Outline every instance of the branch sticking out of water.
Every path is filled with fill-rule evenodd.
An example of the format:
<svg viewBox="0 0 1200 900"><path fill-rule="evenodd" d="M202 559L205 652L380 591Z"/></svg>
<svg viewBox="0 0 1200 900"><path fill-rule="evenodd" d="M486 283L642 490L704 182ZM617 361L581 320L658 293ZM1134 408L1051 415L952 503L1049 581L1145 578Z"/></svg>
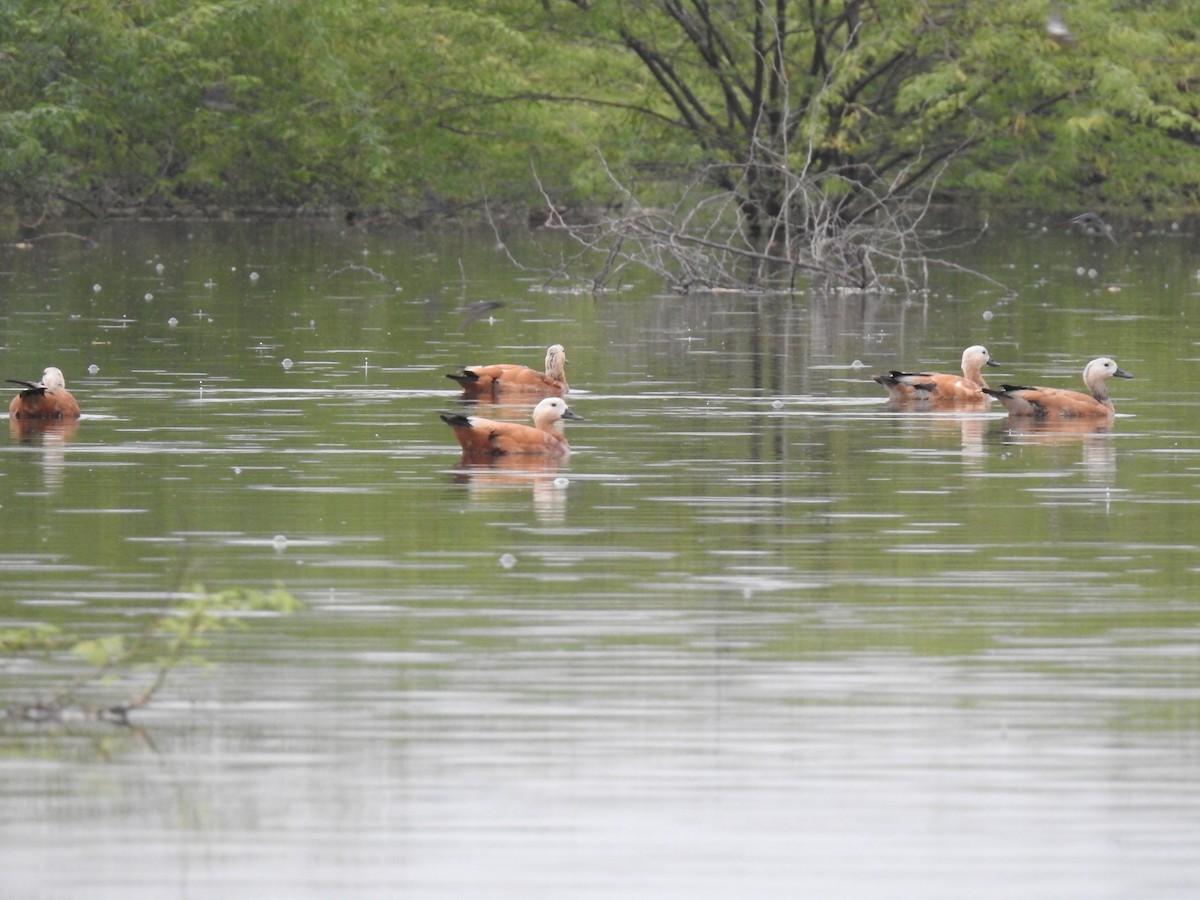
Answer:
<svg viewBox="0 0 1200 900"><path fill-rule="evenodd" d="M379 280L388 284L397 290L403 289L400 284L392 279L368 266L360 264L348 264L329 273L328 278L332 278L348 271L361 271L365 272Z"/></svg>
<svg viewBox="0 0 1200 900"><path fill-rule="evenodd" d="M994 279L944 259L944 254L952 249L944 234L926 225L944 159L929 161L919 158L888 176L863 167L817 167L811 147L806 155L755 143L752 160L741 164L715 163L700 169L691 181L668 190L671 200L649 205L600 158L600 163L619 200L607 213L578 222L566 220L545 187L538 183L549 213L540 227L566 235L573 250L542 268L547 280L588 283L594 292L620 285L625 272L638 269L653 274L678 293L728 291L788 294L807 287L820 291L903 292L925 288L932 267L968 273L1008 291Z"/></svg>

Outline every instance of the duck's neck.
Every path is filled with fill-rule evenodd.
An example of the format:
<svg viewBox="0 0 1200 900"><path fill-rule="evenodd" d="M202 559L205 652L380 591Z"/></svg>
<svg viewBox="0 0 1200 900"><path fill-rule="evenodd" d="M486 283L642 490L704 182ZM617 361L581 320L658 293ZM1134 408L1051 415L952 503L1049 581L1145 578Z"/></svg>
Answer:
<svg viewBox="0 0 1200 900"><path fill-rule="evenodd" d="M562 439L566 436L562 419L543 419L534 423L536 428L557 438Z"/></svg>
<svg viewBox="0 0 1200 900"><path fill-rule="evenodd" d="M982 366L968 364L963 367L964 377L982 388L988 388L989 386L985 380L982 373Z"/></svg>

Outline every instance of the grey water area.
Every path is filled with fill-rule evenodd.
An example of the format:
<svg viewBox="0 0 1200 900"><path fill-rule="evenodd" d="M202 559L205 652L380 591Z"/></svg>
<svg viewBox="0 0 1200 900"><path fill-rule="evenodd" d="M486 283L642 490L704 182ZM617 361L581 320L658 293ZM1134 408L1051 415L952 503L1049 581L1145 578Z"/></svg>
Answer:
<svg viewBox="0 0 1200 900"><path fill-rule="evenodd" d="M26 900L210 898L1056 898L1195 898L1200 873L1200 412L1192 390L1200 368L1200 236L1185 227L1106 240L1032 224L992 230L954 257L1007 286L938 269L920 294L670 295L651 280L601 294L543 277L540 261L566 253L555 235L513 235L506 254L491 233L418 234L307 222L92 225L93 246L69 238L0 249L1 377L36 380L46 365L60 366L85 415L72 427L0 438L0 631L53 626L80 640L135 636L176 610L194 587L285 589L302 605L292 614L250 613L194 649L128 723L0 719L0 894ZM540 363L551 343L567 347L571 456L466 467L439 412L467 409L446 374L467 363ZM979 342L1000 362L989 381L1077 388L1088 359L1112 355L1135 379L1114 381L1112 427L1030 427L992 409L927 413L891 410L870 375L892 369L955 371L963 348ZM9 709L59 696L92 670L66 646L0 652L0 695ZM155 671L129 665L77 687L80 705L117 705L145 688ZM478 412L523 422L531 407L516 402ZM501 304L472 319L464 310L485 300Z"/></svg>

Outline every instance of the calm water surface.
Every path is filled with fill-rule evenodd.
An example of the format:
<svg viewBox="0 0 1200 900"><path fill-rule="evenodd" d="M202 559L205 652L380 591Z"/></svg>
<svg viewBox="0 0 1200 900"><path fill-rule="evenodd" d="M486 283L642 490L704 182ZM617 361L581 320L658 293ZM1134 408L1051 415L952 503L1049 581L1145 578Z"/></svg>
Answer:
<svg viewBox="0 0 1200 900"><path fill-rule="evenodd" d="M645 285L598 298L515 269L489 236L422 236L292 224L126 225L95 230L95 248L66 240L0 251L2 377L31 378L56 363L87 413L76 429L0 445L0 508L8 533L0 585L0 627L53 624L78 635L134 634L192 584L286 588L305 604L294 616L257 616L201 649L210 665L179 668L131 728L0 723L3 895L24 898L581 897L1192 898L1200 878L1200 423L1190 385L1197 367L1197 237L1185 231L1105 242L1024 227L992 234L963 260L1010 285L1015 295L957 274L920 297L664 297ZM559 466L465 468L437 412L460 406L445 373L466 362L540 362L550 342L568 347L574 454ZM989 379L1077 387L1086 360L1109 354L1137 377L1112 385L1119 414L1110 432L1016 429L999 411L925 415L889 412L869 374L896 367L954 370L963 346L983 342L1002 365ZM51 695L85 668L66 653L0 658L5 706ZM133 670L87 690L90 703L120 703L150 677ZM492 317L463 325L462 305L502 300ZM516 254L532 263L538 249L517 238ZM521 420L527 406L488 411Z"/></svg>

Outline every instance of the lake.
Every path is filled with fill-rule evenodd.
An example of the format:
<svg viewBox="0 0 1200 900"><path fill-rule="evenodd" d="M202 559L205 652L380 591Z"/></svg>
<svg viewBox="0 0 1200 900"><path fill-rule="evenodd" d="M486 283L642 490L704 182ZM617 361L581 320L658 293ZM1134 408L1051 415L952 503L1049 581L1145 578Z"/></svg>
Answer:
<svg viewBox="0 0 1200 900"><path fill-rule="evenodd" d="M81 639L134 638L195 589L283 588L302 604L292 615L257 612L216 633L123 725L0 720L3 895L16 898L469 897L1192 898L1200 876L1200 416L1187 386L1200 361L1198 236L1187 228L1103 240L1027 224L992 230L958 259L1008 286L944 271L920 295L674 296L646 282L599 296L543 277L538 266L559 251L553 235L512 235L516 267L490 234L422 234L309 222L92 224L89 244L67 237L0 249L3 378L32 379L57 364L85 413L75 428L0 441L0 506L8 535L0 584L0 628L56 627ZM447 374L467 362L539 363L558 341L569 354L571 457L558 463L466 467L439 412L464 409ZM999 411L893 412L870 375L892 369L955 371L963 348L978 342L999 362L989 381L1080 388L1084 363L1108 354L1135 377L1111 384L1118 415L1108 431L1023 428ZM53 698L89 667L64 647L0 656L5 707ZM117 704L148 686L154 671L120 666L77 692L83 705ZM527 419L529 404L488 409L495 418ZM471 322L462 309L483 300L504 304Z"/></svg>

